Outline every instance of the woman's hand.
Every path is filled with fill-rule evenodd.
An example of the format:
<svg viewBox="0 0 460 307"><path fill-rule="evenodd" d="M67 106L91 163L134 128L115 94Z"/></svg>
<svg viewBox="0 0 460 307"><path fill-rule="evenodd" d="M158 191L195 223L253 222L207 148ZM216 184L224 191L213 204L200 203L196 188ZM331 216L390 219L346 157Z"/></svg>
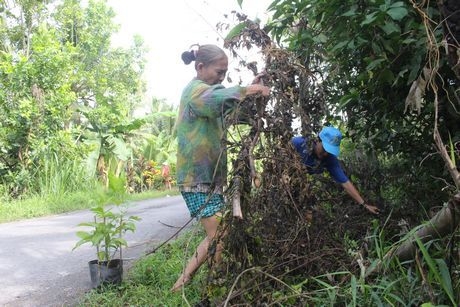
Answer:
<svg viewBox="0 0 460 307"><path fill-rule="evenodd" d="M258 84L253 84L246 87L246 95L252 95L261 94L261 95L266 97L270 95L270 89L269 87Z"/></svg>
<svg viewBox="0 0 460 307"><path fill-rule="evenodd" d="M263 84L263 79L267 74L264 72L257 74L252 82L252 84L259 84L263 85L264 83Z"/></svg>

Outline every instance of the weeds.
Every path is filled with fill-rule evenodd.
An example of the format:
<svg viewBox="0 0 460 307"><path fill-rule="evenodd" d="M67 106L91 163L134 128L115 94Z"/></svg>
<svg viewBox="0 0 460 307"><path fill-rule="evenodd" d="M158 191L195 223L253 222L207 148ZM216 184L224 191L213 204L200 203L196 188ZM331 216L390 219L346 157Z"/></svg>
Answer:
<svg viewBox="0 0 460 307"><path fill-rule="evenodd" d="M111 287L105 288L103 292L93 291L84 297L78 306L185 306L189 305L193 306L201 301L201 296L205 287L207 269L204 266L194 277L183 292L173 293L170 290L183 268L184 257L188 258L202 239L204 235L201 230L197 231L192 230L185 233L176 240L165 245L154 253L134 263L127 275L124 282L118 287ZM184 255L184 250L189 251L188 255Z"/></svg>
<svg viewBox="0 0 460 307"><path fill-rule="evenodd" d="M455 304L455 288L446 274L446 267L442 260L432 258L426 251L426 247L420 245L421 255L416 266L414 262L400 263L396 261L385 263L386 270L375 276L365 277L363 273L358 276L349 271L333 272L314 277L291 276L279 277L267 273L266 268L256 267L243 271L240 275L241 279L235 279L233 285L239 284L240 288L213 285L210 281L211 272L205 268L201 269L190 283L185 288L183 293L171 293L170 288L183 268L184 260L188 259L203 236L202 231L196 229L185 233L176 240L162 247L155 253L139 260L133 265L121 286L117 287L107 288L102 292L93 291L81 301L80 306L196 306L206 295L212 303L218 297L224 298L219 302L223 306L232 306L231 298L237 296L245 297L249 301L255 288L268 288L272 291L266 291L260 297L270 302L270 306L415 306L430 304L436 304L440 306ZM380 229L374 240L378 241L376 255L383 255L390 245L388 241L383 241L384 231ZM242 287L241 281L253 280L253 282ZM430 297L427 293L433 293L436 297ZM432 243L430 249L437 247Z"/></svg>

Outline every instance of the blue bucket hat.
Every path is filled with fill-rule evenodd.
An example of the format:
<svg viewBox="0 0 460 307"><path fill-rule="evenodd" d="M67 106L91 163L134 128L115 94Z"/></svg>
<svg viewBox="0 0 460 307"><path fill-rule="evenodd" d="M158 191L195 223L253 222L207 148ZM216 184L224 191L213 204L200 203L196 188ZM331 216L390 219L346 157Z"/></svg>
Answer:
<svg viewBox="0 0 460 307"><path fill-rule="evenodd" d="M340 145L342 137L341 133L338 129L334 127L328 126L329 127L324 127L319 134L319 138L321 139L323 147L325 151L337 157L339 156L340 150Z"/></svg>

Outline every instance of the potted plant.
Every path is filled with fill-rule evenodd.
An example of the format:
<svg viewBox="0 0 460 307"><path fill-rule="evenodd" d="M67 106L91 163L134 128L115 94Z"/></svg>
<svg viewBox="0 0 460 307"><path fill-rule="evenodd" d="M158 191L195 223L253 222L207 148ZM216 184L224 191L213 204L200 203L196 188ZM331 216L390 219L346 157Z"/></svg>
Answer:
<svg viewBox="0 0 460 307"><path fill-rule="evenodd" d="M80 239L75 245L74 249L86 243L91 243L96 249L96 259L89 261L89 267L92 285L93 289L104 284L116 284L122 282L123 266L122 249L127 246L127 242L124 238L125 233L129 231L134 232L136 227L135 222L141 219L136 216L126 216L126 204L125 177L117 177L112 174L109 174L108 188L101 187L95 193L93 199L95 205L90 209L94 214L94 221L80 223L78 226L90 227L89 231L77 231L77 235Z"/></svg>

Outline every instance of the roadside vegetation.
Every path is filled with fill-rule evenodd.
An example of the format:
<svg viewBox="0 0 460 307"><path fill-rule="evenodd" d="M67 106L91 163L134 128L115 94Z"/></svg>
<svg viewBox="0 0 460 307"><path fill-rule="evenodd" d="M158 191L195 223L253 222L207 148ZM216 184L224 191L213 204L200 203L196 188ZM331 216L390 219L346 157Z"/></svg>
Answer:
<svg viewBox="0 0 460 307"><path fill-rule="evenodd" d="M363 274L344 271L332 272L324 275L307 277L296 281L281 280L273 276L267 276L270 283L277 284L277 290L267 294L277 306L305 306L302 302L314 303L321 306L422 306L426 307L439 306L453 306L448 303L439 305L420 302L438 299L440 297L455 296L454 288L459 285L453 285L448 274L448 267L437 259L431 257L423 246L420 246L426 257L418 264L419 268L426 265L429 269L422 274L399 262L388 267L388 272L378 277L371 282L366 281ZM195 230L184 233L176 240L171 242L159 249L153 254L138 260L130 269L121 285L107 287L92 291L79 301L78 306L213 306L211 293L216 294L216 283L209 283L210 270L204 265L183 292L172 293L170 289L185 264L184 260L191 256L196 246L201 240L203 233ZM231 288L219 287L223 303L235 294ZM371 257L376 257L385 253L384 247L388 243L378 242L379 247ZM249 274L263 272L263 268L255 267L243 273ZM351 248L356 250L356 242L349 241ZM258 285L249 284L244 286L249 289ZM382 240L377 233L373 240ZM220 278L226 278L222 272ZM232 306L228 303L223 305Z"/></svg>
<svg viewBox="0 0 460 307"><path fill-rule="evenodd" d="M176 240L170 242L159 249L153 254L147 256L135 262L126 275L122 284L118 286L110 286L97 290L92 291L79 302L79 306L183 306L189 304L193 306L202 300L201 297L203 291L206 287L206 269L197 273L186 292L172 293L170 290L185 264L185 260L192 256L192 254L204 235L200 228L196 227L184 233Z"/></svg>
<svg viewBox="0 0 460 307"><path fill-rule="evenodd" d="M89 188L89 190L70 193L63 195L32 196L22 199L17 199L2 203L0 207L0 223L9 222L17 220L39 217L63 213L90 208L94 205L92 193L95 191ZM172 190L155 190L134 194L128 196L128 201L136 201L168 196L169 195L176 195L178 192L176 188Z"/></svg>
<svg viewBox="0 0 460 307"><path fill-rule="evenodd" d="M246 109L237 111L256 119L240 126L231 115L225 119L232 130L227 141L230 157L229 182L241 177L240 190L230 189L225 196L233 201L238 194L244 218L240 220L229 214L224 217L226 230L224 260L216 271L204 267L182 293L170 293L171 286L204 234L195 229L164 245L154 253L136 262L121 285L93 291L83 299L82 306L177 306L186 305L253 306L259 304L279 306L458 306L460 301L460 239L458 230L460 211L460 133L459 0L447 0L435 2L384 0L363 1L339 0L276 0L270 6L271 19L264 26L237 12L227 15L217 29L223 32L225 48L236 58L243 49L259 50L265 62L263 67L242 61L242 69L258 72L263 68L266 72L265 83L273 88L270 101L244 101ZM146 49L141 37L134 37L130 48L112 48L110 38L117 30L112 9L102 0L66 0L24 1L15 0L0 2L0 223L92 207L91 195L98 185L107 186L108 175L126 177L126 190L133 201L173 193L165 190L160 170L163 162L169 162L174 185L176 139L173 131L177 108L153 97L146 115L134 116L146 93L143 78ZM370 203L378 205L383 210L379 217L367 215L327 178L308 176L287 144L292 136L299 133L307 135L316 133L326 122L340 127L345 136L342 159L348 175ZM252 182L253 172L259 176L260 186Z"/></svg>

